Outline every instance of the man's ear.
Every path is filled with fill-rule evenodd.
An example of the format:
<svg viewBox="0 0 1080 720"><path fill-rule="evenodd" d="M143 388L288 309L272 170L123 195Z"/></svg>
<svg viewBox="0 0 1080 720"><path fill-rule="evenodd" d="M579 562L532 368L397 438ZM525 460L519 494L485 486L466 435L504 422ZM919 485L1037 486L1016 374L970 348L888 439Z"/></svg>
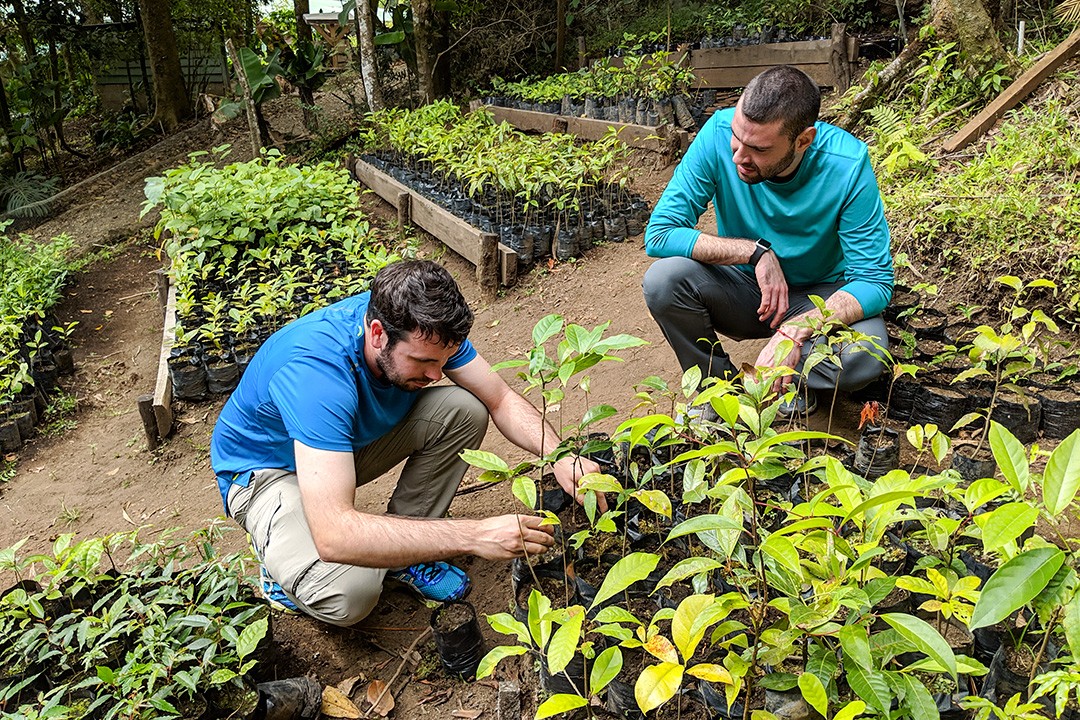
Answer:
<svg viewBox="0 0 1080 720"><path fill-rule="evenodd" d="M380 320L376 319L371 319L367 324L367 335L372 348L376 350L381 350L387 344L388 336L385 329Z"/></svg>
<svg viewBox="0 0 1080 720"><path fill-rule="evenodd" d="M795 140L795 148L796 152L803 152L809 148L816 136L816 128L812 126L805 129L799 134Z"/></svg>

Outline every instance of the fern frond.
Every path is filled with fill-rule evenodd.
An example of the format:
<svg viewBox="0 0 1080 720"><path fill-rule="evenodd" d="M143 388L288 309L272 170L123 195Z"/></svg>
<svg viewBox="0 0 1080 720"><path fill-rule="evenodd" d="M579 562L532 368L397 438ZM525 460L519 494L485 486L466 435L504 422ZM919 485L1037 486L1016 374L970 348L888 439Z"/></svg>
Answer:
<svg viewBox="0 0 1080 720"><path fill-rule="evenodd" d="M879 105L868 109L867 113L872 121L871 127L878 136L880 145L890 145L905 139L908 135L908 127L906 121L895 108L885 105Z"/></svg>
<svg viewBox="0 0 1080 720"><path fill-rule="evenodd" d="M51 209L48 202L37 205L56 193L57 178L47 178L39 174L28 171L22 171L8 177L0 178L0 202L8 213L15 217L41 217L47 215Z"/></svg>

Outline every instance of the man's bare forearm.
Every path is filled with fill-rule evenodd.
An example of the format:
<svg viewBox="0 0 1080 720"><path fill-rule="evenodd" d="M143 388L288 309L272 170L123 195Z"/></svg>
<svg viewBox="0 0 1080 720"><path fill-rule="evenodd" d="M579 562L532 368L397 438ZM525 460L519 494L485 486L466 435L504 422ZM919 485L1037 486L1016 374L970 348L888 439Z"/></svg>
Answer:
<svg viewBox="0 0 1080 720"><path fill-rule="evenodd" d="M703 232L699 236L691 255L692 259L705 263L717 265L735 265L748 263L751 256L756 248L755 240L741 238L723 237L714 236Z"/></svg>
<svg viewBox="0 0 1080 720"><path fill-rule="evenodd" d="M826 301L825 306L829 312L829 317L849 326L865 317L862 308L857 299L845 290L837 290ZM822 319L822 313L815 307L813 310L785 320L780 327L780 332L800 342L804 342L812 336L818 320Z"/></svg>
<svg viewBox="0 0 1080 720"><path fill-rule="evenodd" d="M322 561L377 568L397 568L423 562L429 562L473 553L475 548L473 541L478 531L476 521L460 519L433 519L357 513L339 515L340 525L325 537L315 539Z"/></svg>

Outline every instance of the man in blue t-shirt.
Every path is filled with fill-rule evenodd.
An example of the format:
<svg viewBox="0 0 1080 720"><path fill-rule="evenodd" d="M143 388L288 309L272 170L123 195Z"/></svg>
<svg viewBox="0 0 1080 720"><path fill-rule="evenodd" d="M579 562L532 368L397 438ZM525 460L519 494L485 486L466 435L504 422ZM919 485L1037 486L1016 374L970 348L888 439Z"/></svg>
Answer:
<svg viewBox="0 0 1080 720"><path fill-rule="evenodd" d="M816 409L816 390L860 389L883 372L881 348L887 347L887 332L880 314L892 296L893 274L889 232L866 145L843 130L817 120L820 107L819 87L804 73L790 66L777 66L758 75L748 84L735 108L715 113L696 137L655 208L645 236L646 253L659 259L648 270L642 283L647 305L675 352L684 371L697 364L705 377L731 378L737 371L716 339L718 333L737 339L770 338L756 360L756 366L800 368L815 344L827 341L813 330L823 316L809 296L824 298L829 321L838 321L869 338L840 348L840 362L822 361L805 374L803 389L780 406L782 416L806 416ZM711 200L717 217L717 235L700 232L694 227Z"/></svg>
<svg viewBox="0 0 1080 720"><path fill-rule="evenodd" d="M427 599L444 601L462 598L469 588L468 575L445 560L467 553L495 561L539 553L553 544L552 529L535 516L511 514L482 519L444 519L466 467L460 451L480 446L490 416L504 436L527 451L546 454L556 449L559 438L531 404L496 375L467 339L474 316L447 270L431 261L402 261L383 268L372 281L371 290L309 314L276 332L257 352L215 424L210 455L227 513L247 530L260 563L264 595L277 607L301 611L334 625L350 626L369 614L379 598L384 576L409 585ZM385 515L362 513L354 507L355 489L406 461ZM574 495L580 476L600 469L591 460L570 456L552 466L559 485ZM456 385L428 388L446 374Z"/></svg>

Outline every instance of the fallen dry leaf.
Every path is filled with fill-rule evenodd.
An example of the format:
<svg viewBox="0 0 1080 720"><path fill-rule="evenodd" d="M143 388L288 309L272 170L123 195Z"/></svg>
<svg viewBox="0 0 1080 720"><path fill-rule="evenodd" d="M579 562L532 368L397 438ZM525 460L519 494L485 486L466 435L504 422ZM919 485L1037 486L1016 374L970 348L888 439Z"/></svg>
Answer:
<svg viewBox="0 0 1080 720"><path fill-rule="evenodd" d="M357 675L345 679L338 683L336 687L346 696L351 696L356 685L360 680L362 676Z"/></svg>
<svg viewBox="0 0 1080 720"><path fill-rule="evenodd" d="M432 703L436 705L442 704L450 699L453 690L449 688L441 691L436 691L422 697L417 702L418 705L422 705Z"/></svg>
<svg viewBox="0 0 1080 720"><path fill-rule="evenodd" d="M110 477L112 477L118 474L120 470L120 466L118 466L112 470L105 473L105 476Z"/></svg>
<svg viewBox="0 0 1080 720"><path fill-rule="evenodd" d="M385 717L392 711L395 705L395 700L384 682L380 680L373 680L368 686L366 695L372 711L376 712L379 715Z"/></svg>
<svg viewBox="0 0 1080 720"><path fill-rule="evenodd" d="M452 717L461 719L462 720L475 720L480 717L483 711L472 709L459 709L451 713Z"/></svg>
<svg viewBox="0 0 1080 720"><path fill-rule="evenodd" d="M337 718L347 718L354 719L362 717L359 709L348 697L335 687L329 685L324 687L323 691L321 713L327 716Z"/></svg>
<svg viewBox="0 0 1080 720"><path fill-rule="evenodd" d="M131 518L127 512L126 509L122 509L122 515L123 519L133 526L138 526Z"/></svg>
<svg viewBox="0 0 1080 720"><path fill-rule="evenodd" d="M92 314L94 311L90 309L80 309L79 312L83 314Z"/></svg>

